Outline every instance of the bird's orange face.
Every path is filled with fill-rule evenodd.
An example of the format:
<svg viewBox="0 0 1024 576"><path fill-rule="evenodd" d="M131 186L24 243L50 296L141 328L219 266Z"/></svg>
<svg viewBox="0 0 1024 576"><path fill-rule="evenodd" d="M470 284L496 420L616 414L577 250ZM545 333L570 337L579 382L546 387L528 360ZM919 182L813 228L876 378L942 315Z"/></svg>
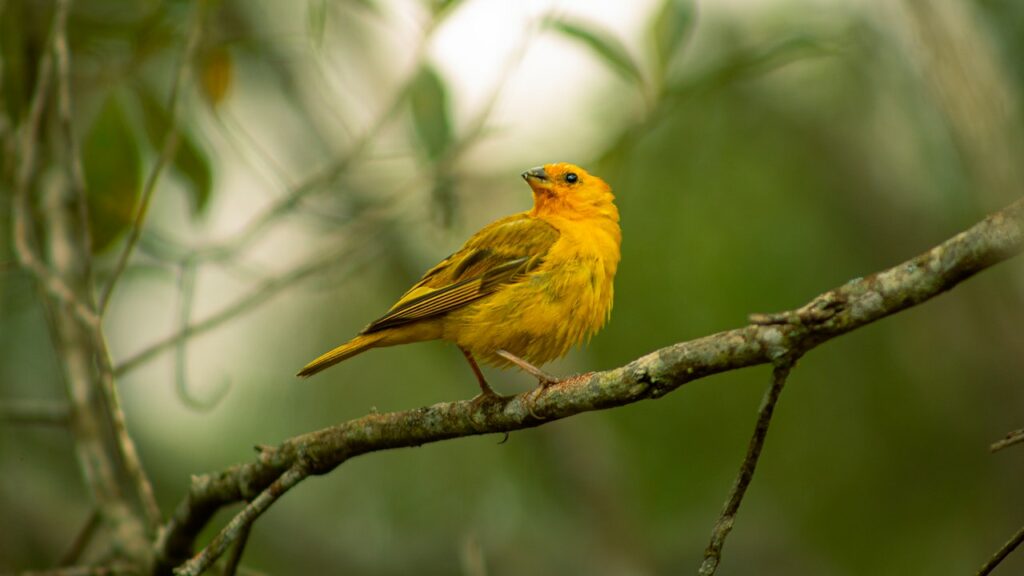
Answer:
<svg viewBox="0 0 1024 576"><path fill-rule="evenodd" d="M593 211L605 212L608 207L612 207L613 196L609 185L599 178L588 173L578 166L567 163L553 163L531 169L521 174L534 192L535 210L540 211L554 210L576 212L580 215L589 215Z"/></svg>

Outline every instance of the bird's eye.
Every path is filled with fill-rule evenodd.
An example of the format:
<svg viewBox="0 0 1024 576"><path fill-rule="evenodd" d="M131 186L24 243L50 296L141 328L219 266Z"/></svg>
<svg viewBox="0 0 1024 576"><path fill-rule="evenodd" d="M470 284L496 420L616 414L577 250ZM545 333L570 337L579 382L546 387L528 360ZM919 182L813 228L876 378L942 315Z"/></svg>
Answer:
<svg viewBox="0 0 1024 576"><path fill-rule="evenodd" d="M570 172L565 175L565 181L571 184L577 182L579 178L577 174L572 172Z"/></svg>

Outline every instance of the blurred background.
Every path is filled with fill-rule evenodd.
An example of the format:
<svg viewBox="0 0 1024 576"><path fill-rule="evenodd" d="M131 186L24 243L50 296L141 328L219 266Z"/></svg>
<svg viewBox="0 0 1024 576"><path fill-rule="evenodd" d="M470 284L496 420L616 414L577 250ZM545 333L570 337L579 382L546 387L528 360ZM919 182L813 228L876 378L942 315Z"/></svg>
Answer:
<svg viewBox="0 0 1024 576"><path fill-rule="evenodd" d="M179 125L180 148L158 179L141 241L109 308L106 325L128 422L165 514L174 508L194 475L253 459L252 448L363 415L471 397L477 384L456 347L436 342L371 351L305 382L292 376L305 362L347 339L385 310L418 276L488 221L531 206L520 172L543 162L574 161L612 184L622 216L623 251L612 321L588 346L547 367L556 374L613 368L660 347L746 324L748 314L792 309L836 285L898 263L963 230L1024 192L1024 2L1005 0L457 1L80 1L68 17L74 123L87 183L97 277L109 277L169 126ZM255 525L243 564L267 574L651 575L694 573L747 444L770 371L764 366L697 381L660 400L580 416L502 438L487 436L363 456L290 492ZM801 360L781 401L759 468L725 550L720 574L841 575L972 574L1024 521L1024 458L1017 447L989 455L988 444L1024 424L1024 262L1000 265L936 300L828 343ZM4 141L0 212L0 401L63 398L62 374L37 286L15 263L10 232L14 129L25 115L54 9L50 2L0 0L0 136ZM52 566L92 510L68 433L60 427L0 425L0 572ZM56 114L43 119L34 210L45 213L48 190L64 186ZM528 390L535 382L521 372L486 370L492 385L504 394ZM1024 574L1024 553L1017 552L996 573ZM167 99L180 68L184 73L176 113ZM203 538L230 518L221 513Z"/></svg>

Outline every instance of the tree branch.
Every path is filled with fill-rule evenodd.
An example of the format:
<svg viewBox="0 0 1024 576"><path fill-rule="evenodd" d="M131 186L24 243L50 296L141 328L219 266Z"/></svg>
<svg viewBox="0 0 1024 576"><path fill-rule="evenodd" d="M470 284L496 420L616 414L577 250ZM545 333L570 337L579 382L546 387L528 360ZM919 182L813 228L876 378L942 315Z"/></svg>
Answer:
<svg viewBox="0 0 1024 576"><path fill-rule="evenodd" d="M68 170L77 204L83 255L87 258L84 263L85 275L91 288L93 284L92 261L92 246L91 231L89 225L86 183L79 147L74 134L71 98L70 61L66 25L62 24L55 32L53 48L57 64L57 74L56 72L59 117L66 150ZM59 9L65 12L69 11L71 0L59 0Z"/></svg>
<svg viewBox="0 0 1024 576"><path fill-rule="evenodd" d="M400 412L373 414L290 439L275 447L262 447L256 462L236 465L223 471L194 477L189 491L164 528L157 543L157 572L162 574L192 555L194 540L215 512L226 505L255 498L268 505L280 495L274 487L300 476L325 474L352 457L375 451L414 446L453 438L524 429L584 412L614 407L662 396L691 381L718 373L795 357L828 340L921 303L948 290L977 273L1024 250L1024 199L1019 201L921 255L869 277L856 279L821 295L798 310L778 315L760 316L750 325L659 349L620 368L574 376L546 389L488 401L461 400ZM233 538L229 531L252 522L261 511L254 501L231 521L203 554L204 558L221 554ZM190 562L183 573L197 573Z"/></svg>
<svg viewBox="0 0 1024 576"><path fill-rule="evenodd" d="M58 565L64 567L69 567L77 562L94 536L101 523L101 512L98 508L94 508L89 514L85 522L76 535L68 549L61 557Z"/></svg>
<svg viewBox="0 0 1024 576"><path fill-rule="evenodd" d="M20 125L18 169L15 179L12 218L15 251L20 264L34 275L43 287L57 300L70 308L82 324L90 328L99 326L99 319L92 309L79 299L73 290L43 262L34 249L29 191L35 171L39 127L49 96L52 73L54 51L47 49L40 55L36 83L27 117ZM66 3L60 3L55 11L50 40L47 46L58 44L57 38L63 36L69 7Z"/></svg>
<svg viewBox="0 0 1024 576"><path fill-rule="evenodd" d="M726 503L713 528L711 539L698 572L699 576L712 576L716 571L721 559L721 554L725 541L734 524L736 515L755 471L763 447L774 410L791 369L797 358L793 357L784 357L776 365L773 371L772 384L766 392L760 406L754 432L748 447L747 454L741 466Z"/></svg>
<svg viewBox="0 0 1024 576"><path fill-rule="evenodd" d="M306 464L300 461L274 481L257 497L229 522L202 552L174 571L176 576L197 576L207 570L226 549L233 542L247 536L252 523L288 490L292 488L309 475L309 469Z"/></svg>
<svg viewBox="0 0 1024 576"><path fill-rule="evenodd" d="M1024 526L1018 531L982 566L976 574L976 576L986 576L992 572L1008 555L1024 541Z"/></svg>
<svg viewBox="0 0 1024 576"><path fill-rule="evenodd" d="M244 525L236 539L235 544L225 564L223 571L223 576L236 576L248 539L252 527L252 523Z"/></svg>
<svg viewBox="0 0 1024 576"><path fill-rule="evenodd" d="M1024 428L1016 430L1007 433L1005 437L991 444L989 448L991 452L995 452L1016 444L1024 442Z"/></svg>
<svg viewBox="0 0 1024 576"><path fill-rule="evenodd" d="M54 329L64 352L64 365L72 416L70 423L76 442L76 450L88 485L97 503L105 507L112 522L125 527L125 534L140 535L129 507L124 499L116 478L117 458L104 439L104 416L106 409L102 394L97 394L92 371L94 344L102 341L99 317L68 281L81 271L74 268L83 261L76 249L81 237L70 232L74 227L61 208L47 211L53 227L49 231L49 239L57 253L74 255L69 259L60 260L62 268L53 270L43 261L33 244L29 190L34 173L39 125L47 103L55 53L61 58L66 57L66 25L70 1L63 0L56 5L48 47L40 57L36 84L28 116L21 128L19 167L16 177L13 222L16 250L20 264L31 272L53 298L56 319ZM134 550L144 549L144 538L139 537L125 546L143 543Z"/></svg>
<svg viewBox="0 0 1024 576"><path fill-rule="evenodd" d="M66 15L70 10L71 0L58 0L58 11L64 14L54 32L53 48L57 63L58 108L67 156L66 160L78 219L77 226L80 244L68 252L74 254L89 308L98 318L103 310L96 307L92 266L91 239L87 209L85 177L76 140L73 133L70 79L70 59L67 40ZM112 361L101 323L98 319L95 323L85 326L99 367L99 380L110 423L113 430L124 470L133 484L149 527L155 530L162 520L151 484L143 469L133 441L129 435L114 379ZM63 238L65 246L74 246L73 238Z"/></svg>

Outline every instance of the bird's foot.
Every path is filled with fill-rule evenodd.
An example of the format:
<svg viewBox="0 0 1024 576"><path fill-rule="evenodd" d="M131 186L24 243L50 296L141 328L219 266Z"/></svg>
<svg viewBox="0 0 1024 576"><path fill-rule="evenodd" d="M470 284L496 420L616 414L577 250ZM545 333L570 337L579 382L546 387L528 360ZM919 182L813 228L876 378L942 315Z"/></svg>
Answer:
<svg viewBox="0 0 1024 576"><path fill-rule="evenodd" d="M524 400L524 404L528 412L534 419L541 420L546 420L546 417L537 413L535 409L538 397L542 393L546 390L548 386L542 384L539 386L534 388L525 394L523 398Z"/></svg>
<svg viewBox="0 0 1024 576"><path fill-rule="evenodd" d="M543 420L547 418L538 415L535 409L536 403L540 395L544 393L548 388L561 382L559 378L551 375L521 358L505 350L497 350L496 354L507 360L526 372L537 378L539 385L524 396L524 403L527 410L531 416L538 420Z"/></svg>

